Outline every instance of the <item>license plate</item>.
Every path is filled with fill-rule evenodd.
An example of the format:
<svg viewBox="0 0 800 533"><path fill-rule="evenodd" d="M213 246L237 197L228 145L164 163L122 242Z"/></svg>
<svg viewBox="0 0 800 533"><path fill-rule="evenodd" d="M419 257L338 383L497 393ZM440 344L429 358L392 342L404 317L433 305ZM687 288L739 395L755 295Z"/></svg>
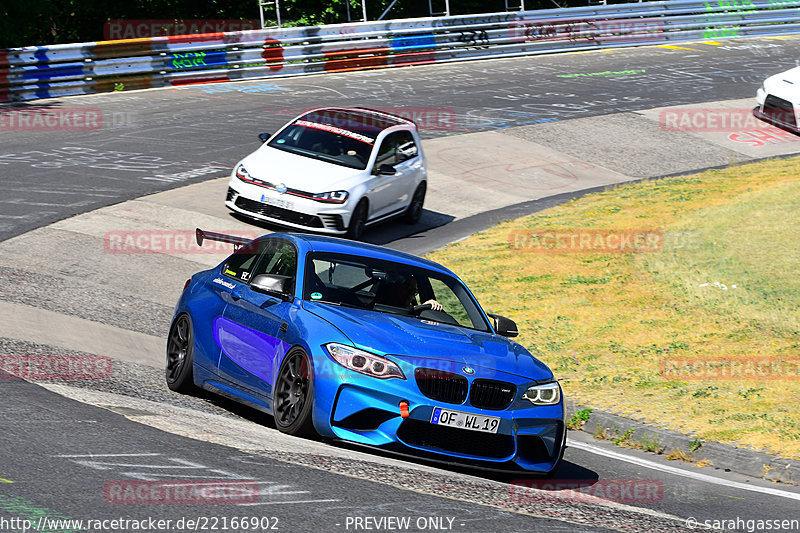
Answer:
<svg viewBox="0 0 800 533"><path fill-rule="evenodd" d="M273 206L289 210L293 210L294 208L293 202L282 198L270 197L271 196L262 195L261 202L271 206Z"/></svg>
<svg viewBox="0 0 800 533"><path fill-rule="evenodd" d="M434 424L476 431L491 433L497 433L501 418L478 415L435 407L430 422Z"/></svg>

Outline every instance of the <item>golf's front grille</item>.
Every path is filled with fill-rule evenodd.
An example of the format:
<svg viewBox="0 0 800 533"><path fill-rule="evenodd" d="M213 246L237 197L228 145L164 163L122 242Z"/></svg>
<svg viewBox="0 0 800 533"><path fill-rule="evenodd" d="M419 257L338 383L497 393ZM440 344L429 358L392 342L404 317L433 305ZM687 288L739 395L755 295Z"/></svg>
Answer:
<svg viewBox="0 0 800 533"><path fill-rule="evenodd" d="M484 409L499 410L506 409L512 402L516 394L516 385L507 382L484 379L477 379L473 381L469 397L470 403L474 407Z"/></svg>
<svg viewBox="0 0 800 533"><path fill-rule="evenodd" d="M297 212L266 204L239 196L235 202L236 206L248 212L272 218L278 220L313 228L319 228L323 227L321 220L317 216Z"/></svg>
<svg viewBox="0 0 800 533"><path fill-rule="evenodd" d="M455 404L462 404L466 400L468 391L468 380L463 376L449 372L434 369L422 368L415 369L415 378L420 391L427 397L437 401Z"/></svg>
<svg viewBox="0 0 800 533"><path fill-rule="evenodd" d="M431 424L425 421L408 418L399 426L397 434L398 438L407 445L423 448L461 454L470 456L497 459L508 457L514 453L514 440L512 436L508 435L471 431L463 429Z"/></svg>

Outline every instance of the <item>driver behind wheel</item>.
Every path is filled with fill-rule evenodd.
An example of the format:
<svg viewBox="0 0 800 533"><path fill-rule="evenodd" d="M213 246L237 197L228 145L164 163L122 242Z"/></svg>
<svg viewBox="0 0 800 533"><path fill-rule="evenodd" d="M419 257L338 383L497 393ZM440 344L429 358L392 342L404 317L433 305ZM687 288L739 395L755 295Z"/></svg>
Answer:
<svg viewBox="0 0 800 533"><path fill-rule="evenodd" d="M404 308L411 308L417 306L417 302L416 298L418 287L416 280L413 275L400 274L391 275L382 282L376 296L375 302L381 304ZM430 298L421 305L430 305L432 310L437 311L443 311L443 306L433 298Z"/></svg>

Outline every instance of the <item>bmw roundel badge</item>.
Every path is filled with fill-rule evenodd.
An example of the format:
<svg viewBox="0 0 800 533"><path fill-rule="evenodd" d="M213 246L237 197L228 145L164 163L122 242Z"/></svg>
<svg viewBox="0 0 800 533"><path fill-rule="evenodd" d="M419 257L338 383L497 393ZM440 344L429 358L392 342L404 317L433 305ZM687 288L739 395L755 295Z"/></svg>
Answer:
<svg viewBox="0 0 800 533"><path fill-rule="evenodd" d="M463 372L468 375L472 375L476 372L475 371L472 367L466 366L462 368L462 370Z"/></svg>

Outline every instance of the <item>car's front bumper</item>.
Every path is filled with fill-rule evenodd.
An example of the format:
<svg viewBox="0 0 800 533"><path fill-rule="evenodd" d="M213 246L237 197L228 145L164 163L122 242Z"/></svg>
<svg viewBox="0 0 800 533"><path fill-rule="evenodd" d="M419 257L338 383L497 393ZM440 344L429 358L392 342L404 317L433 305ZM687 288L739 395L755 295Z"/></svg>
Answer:
<svg viewBox="0 0 800 533"><path fill-rule="evenodd" d="M800 116L798 113L797 106L790 100L781 98L771 94L762 87L757 90L756 99L758 106L753 109L753 115L763 121L782 129L795 133L800 133Z"/></svg>
<svg viewBox="0 0 800 533"><path fill-rule="evenodd" d="M253 185L243 183L236 180L231 180L226 197L225 206L235 212L259 220L287 227L321 233L337 235L345 234L350 215L347 203L328 205L312 200L284 194Z"/></svg>
<svg viewBox="0 0 800 533"><path fill-rule="evenodd" d="M316 361L315 426L325 436L368 445L402 449L440 460L463 462L494 469L520 468L544 474L552 472L557 466L563 452L565 430L563 401L553 406L535 406L521 398L525 382L520 382L515 399L507 409L500 410L475 408L467 401L457 404L434 400L424 395L415 381L413 368L403 368L407 379L381 380L351 372L327 358ZM496 434L432 424L431 419L435 407L501 419ZM402 418L399 405L401 401L408 402L410 409L408 418ZM494 380L500 377L497 372L493 372ZM479 370L474 379L482 378ZM514 379L505 374L504 379Z"/></svg>

